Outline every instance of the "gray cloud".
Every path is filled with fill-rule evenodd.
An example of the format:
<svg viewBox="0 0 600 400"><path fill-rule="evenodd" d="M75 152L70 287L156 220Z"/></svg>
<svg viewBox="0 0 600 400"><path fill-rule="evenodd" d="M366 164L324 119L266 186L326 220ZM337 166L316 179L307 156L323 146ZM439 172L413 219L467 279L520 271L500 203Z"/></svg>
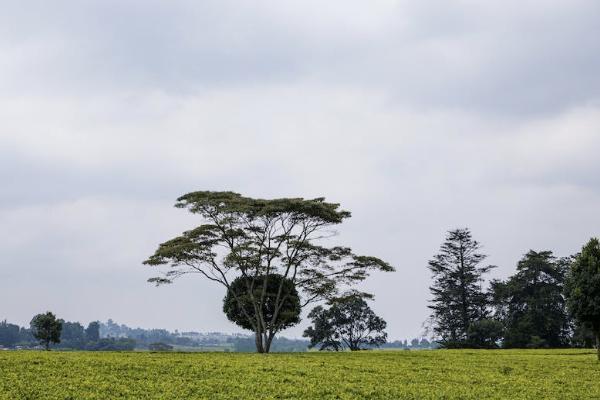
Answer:
<svg viewBox="0 0 600 400"><path fill-rule="evenodd" d="M359 2L333 2L325 6L316 2L288 3L262 1L250 6L236 1L214 2L128 2L106 1L49 3L38 1L11 3L3 14L4 46L10 57L4 72L3 89L18 92L92 91L142 89L181 93L193 93L216 87L227 87L306 81L382 90L393 101L407 106L424 108L455 107L509 114L556 112L597 98L600 90L596 72L600 67L599 25L600 7L596 1L576 1L479 3L475 2L372 2L367 9Z"/></svg>
<svg viewBox="0 0 600 400"><path fill-rule="evenodd" d="M171 206L177 196L196 189L233 190L256 197L325 196L351 210L354 217L340 229L339 240L362 253L378 255L397 266L394 276L375 276L364 285L378 294L374 306L389 322L391 337L416 336L427 313L429 275L425 265L443 239L445 229L469 225L498 269L494 276L507 276L528 248L553 249L560 255L572 254L591 235L598 235L600 116L598 30L598 5L592 1L548 2L425 2L383 1L364 2L258 2L251 7L239 2L11 2L3 5L0 23L0 147L0 253L0 304L17 304L0 309L0 316L25 324L33 313L50 308L66 319L116 319L126 323L175 329L236 330L220 313L221 289L191 277L170 288L153 288L144 282L153 273L139 264L160 242L200 222ZM287 334L300 335L302 325Z"/></svg>

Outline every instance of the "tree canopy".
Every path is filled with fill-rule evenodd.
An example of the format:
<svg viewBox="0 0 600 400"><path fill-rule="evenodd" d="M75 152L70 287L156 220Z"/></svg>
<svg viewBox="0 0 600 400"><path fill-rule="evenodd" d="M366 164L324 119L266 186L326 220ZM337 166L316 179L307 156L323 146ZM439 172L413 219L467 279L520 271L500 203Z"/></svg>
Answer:
<svg viewBox="0 0 600 400"><path fill-rule="evenodd" d="M504 331L503 324L499 321L492 319L480 319L482 320L475 321L470 324L467 334L467 338L466 347L491 349L500 347L498 344L503 337Z"/></svg>
<svg viewBox="0 0 600 400"><path fill-rule="evenodd" d="M278 332L300 322L300 298L292 281L278 274L270 274L265 281L267 285L261 310L258 310L266 322L266 329ZM256 312L253 299L261 298L263 291L264 278L255 279L251 277L240 276L232 282L225 298L223 309L228 319L245 329L253 330L253 317ZM283 287L280 294L281 302L277 303L279 287ZM247 288L251 287L252 291Z"/></svg>
<svg viewBox="0 0 600 400"><path fill-rule="evenodd" d="M363 296L354 293L328 301L329 309L318 305L308 315L312 321L313 325L306 329L303 336L310 338L310 347L319 346L319 350L333 350L337 351L347 348L353 351L360 350L368 346L378 346L385 343L387 338L387 333L385 333L386 323L383 319L375 314L368 305Z"/></svg>
<svg viewBox="0 0 600 400"><path fill-rule="evenodd" d="M598 354L598 359L600 362L600 242L597 238L593 238L583 247L581 251L575 258L568 273L565 290L568 308L579 323L590 326L596 337L596 343Z"/></svg>
<svg viewBox="0 0 600 400"><path fill-rule="evenodd" d="M62 328L62 322L56 318L54 314L48 311L47 313L34 316L30 323L33 337L38 340L44 346L46 350L50 350L50 343L60 343L60 340Z"/></svg>
<svg viewBox="0 0 600 400"><path fill-rule="evenodd" d="M566 309L563 293L565 275L569 260L565 259L556 259L550 250L538 252L531 250L517 264L517 273L504 282L497 281L492 285L494 293L494 303L499 310L498 316L505 326L504 347L533 347L537 346L552 347L563 347L568 345L569 337L569 320Z"/></svg>
<svg viewBox="0 0 600 400"><path fill-rule="evenodd" d="M350 248L338 246L326 247L323 241L334 234L331 228L350 217L350 212L340 209L339 204L325 202L324 198L309 199L287 198L269 200L249 198L233 192L220 192L200 191L184 195L177 200L176 207L185 209L203 218L204 223L160 245L154 254L145 261L145 265L170 267L162 275L148 280L158 285L171 282L175 279L188 274L197 274L222 285L229 290L234 279L240 276L249 278L248 282L264 281L262 288L267 288L269 277L277 274L282 276L275 303L275 311L269 323L260 312L266 301L266 290L259 297L251 296L255 313L248 321L256 335L256 343L258 352L268 352L270 344L276 332L269 328L278 317L278 309L284 301L281 295L284 283L289 280L299 293L302 307L312 302L331 298L345 288L365 279L371 271L394 271L389 264L375 257L354 254ZM254 292L253 287L248 287L248 295Z"/></svg>

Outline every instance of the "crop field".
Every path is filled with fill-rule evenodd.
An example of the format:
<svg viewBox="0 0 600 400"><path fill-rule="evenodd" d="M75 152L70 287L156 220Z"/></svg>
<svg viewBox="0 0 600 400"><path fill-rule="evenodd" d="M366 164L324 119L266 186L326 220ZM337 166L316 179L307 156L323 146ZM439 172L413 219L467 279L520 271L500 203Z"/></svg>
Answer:
<svg viewBox="0 0 600 400"><path fill-rule="evenodd" d="M149 399L363 399L600 399L600 366L591 350L550 350L500 351L440 350L436 351L377 351L353 353L294 353L265 355L237 353L118 353L6 351L0 353L0 399L114 399L118 398Z"/></svg>

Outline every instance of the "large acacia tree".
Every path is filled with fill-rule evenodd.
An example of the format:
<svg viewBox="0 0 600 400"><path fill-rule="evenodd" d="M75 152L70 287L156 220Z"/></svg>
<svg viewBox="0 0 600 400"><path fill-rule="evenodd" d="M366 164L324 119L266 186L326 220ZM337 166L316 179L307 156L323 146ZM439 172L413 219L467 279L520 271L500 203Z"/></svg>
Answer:
<svg viewBox="0 0 600 400"><path fill-rule="evenodd" d="M224 286L231 296L237 296L237 291L229 291L234 278L245 277L246 291L244 298L239 300L240 308L255 334L257 352L269 352L273 337L282 328L277 323L282 306L289 303L284 285L290 283L296 288L301 298L301 307L313 302L331 298L347 287L366 278L371 271L394 271L389 264L375 257L355 255L348 247L334 246L326 247L323 240L333 235L332 227L351 217L350 211L340 210L339 204L328 203L322 198L311 199L289 198L267 200L245 197L233 192L218 192L200 191L187 194L178 199L175 206L186 209L202 218L204 223L163 244L143 263L152 266L168 266L163 275L149 280L158 285L171 282L175 279L188 274L196 274ZM267 292L269 277L278 275L280 284L274 297ZM263 290L257 293L254 286L259 283ZM268 317L264 313L265 308L273 310ZM252 308L246 307L249 298ZM269 302L269 307L265 307L265 302Z"/></svg>

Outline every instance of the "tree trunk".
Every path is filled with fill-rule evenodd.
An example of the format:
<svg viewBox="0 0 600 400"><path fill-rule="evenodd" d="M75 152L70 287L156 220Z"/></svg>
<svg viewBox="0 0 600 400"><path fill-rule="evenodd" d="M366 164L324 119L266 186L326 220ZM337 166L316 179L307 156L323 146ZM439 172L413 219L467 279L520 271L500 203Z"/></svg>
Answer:
<svg viewBox="0 0 600 400"><path fill-rule="evenodd" d="M465 276L464 272L465 268L464 261L464 249L461 243L460 250L460 285L461 307L462 327L463 333L462 331L463 340L467 339L467 334L469 325L469 321L467 300L466 289Z"/></svg>
<svg viewBox="0 0 600 400"><path fill-rule="evenodd" d="M258 353L262 353L266 352L264 350L262 336L261 332L257 331L255 333L255 340L256 348Z"/></svg>
<svg viewBox="0 0 600 400"><path fill-rule="evenodd" d="M269 353L270 352L270 348L275 335L275 333L271 332L268 335L268 337L265 346L265 353Z"/></svg>

